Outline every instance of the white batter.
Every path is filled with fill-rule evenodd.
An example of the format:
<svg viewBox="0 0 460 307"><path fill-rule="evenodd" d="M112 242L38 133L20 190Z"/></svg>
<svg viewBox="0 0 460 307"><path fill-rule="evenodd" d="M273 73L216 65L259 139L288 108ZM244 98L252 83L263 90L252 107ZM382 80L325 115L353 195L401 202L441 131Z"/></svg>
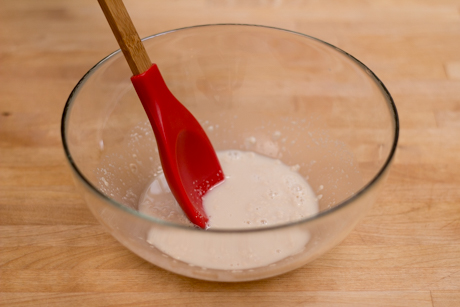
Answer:
<svg viewBox="0 0 460 307"><path fill-rule="evenodd" d="M217 154L226 178L223 183L207 193L203 199L203 206L209 218L208 228L230 229L267 226L294 221L316 214L318 210L315 194L301 175L294 171L295 167L290 168L279 160L272 159L252 152L245 152L232 150L220 152Z"/></svg>
<svg viewBox="0 0 460 307"><path fill-rule="evenodd" d="M208 225L210 229L235 229L263 227L295 221L316 214L318 210L317 200L310 186L296 171L298 167L290 167L277 160L254 153L233 150L218 152L217 154L226 178L224 182L207 193L203 199L203 206L209 218ZM240 236L214 234L210 233L204 237L198 236L193 232L185 232L179 229L171 230L152 229L148 236L148 242L175 259L206 268L230 270L249 269L269 265L301 251L309 240L309 235L305 230L287 229L271 233L259 232L248 234L243 241ZM159 174L141 197L139 204L139 211L163 219L192 226L172 196L163 174Z"/></svg>

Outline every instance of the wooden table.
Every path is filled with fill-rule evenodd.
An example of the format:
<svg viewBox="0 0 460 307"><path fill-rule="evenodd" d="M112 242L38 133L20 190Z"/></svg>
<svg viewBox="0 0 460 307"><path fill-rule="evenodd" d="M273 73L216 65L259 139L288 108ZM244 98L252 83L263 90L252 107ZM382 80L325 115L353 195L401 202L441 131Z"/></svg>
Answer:
<svg viewBox="0 0 460 307"><path fill-rule="evenodd" d="M126 0L126 4L142 37L165 30L197 24L230 22L264 24L307 33L341 47L368 65L386 84L398 107L401 123L400 143L394 165L385 189L375 207L344 242L317 260L291 273L262 281L233 284L204 282L175 275L147 263L117 243L95 220L74 188L69 169L64 158L60 137L60 117L67 97L78 80L94 64L117 47L96 0L0 0L0 306L122 306L239 306L460 306L460 2L452 0L324 1L296 0L178 0L174 1Z"/></svg>

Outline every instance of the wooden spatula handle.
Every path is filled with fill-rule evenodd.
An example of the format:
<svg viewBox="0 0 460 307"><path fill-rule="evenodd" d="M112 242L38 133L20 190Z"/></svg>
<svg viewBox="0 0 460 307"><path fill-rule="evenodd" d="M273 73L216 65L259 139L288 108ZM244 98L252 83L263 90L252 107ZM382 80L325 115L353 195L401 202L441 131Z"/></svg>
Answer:
<svg viewBox="0 0 460 307"><path fill-rule="evenodd" d="M125 57L133 74L138 75L148 70L152 64L141 40L122 1L123 0L98 0L99 3Z"/></svg>

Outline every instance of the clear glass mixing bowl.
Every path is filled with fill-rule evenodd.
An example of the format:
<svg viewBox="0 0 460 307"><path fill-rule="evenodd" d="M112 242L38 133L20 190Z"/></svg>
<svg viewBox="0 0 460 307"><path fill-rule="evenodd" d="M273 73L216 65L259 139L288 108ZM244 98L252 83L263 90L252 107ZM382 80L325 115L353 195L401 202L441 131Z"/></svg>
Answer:
<svg viewBox="0 0 460 307"><path fill-rule="evenodd" d="M170 89L204 126L216 150L240 149L252 151L281 160L286 164L299 168L298 172L308 180L318 199L320 211L317 215L292 223L271 227L236 230L199 230L151 217L136 211L139 197L155 175L160 164L155 142L145 114L130 82L131 73L120 51L114 52L95 65L78 83L67 101L62 120L62 135L63 145L77 185L93 214L119 242L144 259L164 269L193 278L216 281L245 281L271 277L297 268L313 260L343 240L374 202L389 169L397 145L398 133L397 111L390 95L378 78L363 64L342 50L315 38L290 31L262 26L225 24L189 27L149 36L144 42L151 59L158 65ZM253 260L248 264L240 264L231 257L240 252ZM275 251L279 254L267 259L263 257Z"/></svg>

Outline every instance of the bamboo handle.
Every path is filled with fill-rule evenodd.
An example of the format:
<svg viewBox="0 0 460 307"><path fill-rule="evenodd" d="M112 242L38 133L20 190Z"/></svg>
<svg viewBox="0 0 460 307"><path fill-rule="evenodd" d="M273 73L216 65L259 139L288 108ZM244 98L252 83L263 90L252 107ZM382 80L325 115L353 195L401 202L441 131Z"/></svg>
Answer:
<svg viewBox="0 0 460 307"><path fill-rule="evenodd" d="M134 75L142 74L150 68L152 64L141 40L124 5L122 0L98 0L99 3L113 32L133 74Z"/></svg>

